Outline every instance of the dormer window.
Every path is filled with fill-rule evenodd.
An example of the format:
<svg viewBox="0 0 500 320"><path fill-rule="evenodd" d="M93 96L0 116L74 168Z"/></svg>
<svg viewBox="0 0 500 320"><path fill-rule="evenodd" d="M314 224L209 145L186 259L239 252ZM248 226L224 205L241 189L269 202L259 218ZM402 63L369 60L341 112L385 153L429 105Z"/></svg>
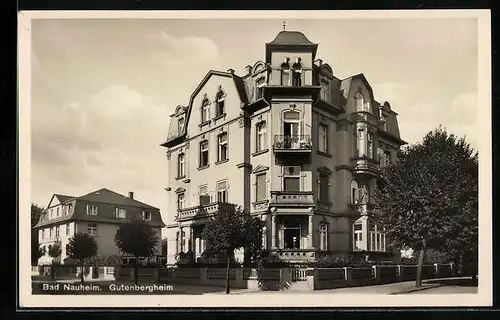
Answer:
<svg viewBox="0 0 500 320"><path fill-rule="evenodd" d="M97 215L98 213L98 207L95 205L88 204L86 207L86 211L87 215Z"/></svg>
<svg viewBox="0 0 500 320"><path fill-rule="evenodd" d="M201 110L201 122L204 123L208 122L210 119L210 104L208 99L206 98L205 98L202 103Z"/></svg>
<svg viewBox="0 0 500 320"><path fill-rule="evenodd" d="M363 95L359 92L355 95L356 103L356 112L363 112L364 110L364 99Z"/></svg>
<svg viewBox="0 0 500 320"><path fill-rule="evenodd" d="M221 116L221 115L225 114L225 103L224 105L225 94L220 88L216 96L216 116Z"/></svg>
<svg viewBox="0 0 500 320"><path fill-rule="evenodd" d="M265 79L263 76L256 81L256 100L261 99L263 96L263 90L265 83Z"/></svg>
<svg viewBox="0 0 500 320"><path fill-rule="evenodd" d="M293 67L293 80L292 85L295 86L302 86L302 69L301 58L298 58L294 64Z"/></svg>
<svg viewBox="0 0 500 320"><path fill-rule="evenodd" d="M150 221L151 219L151 212L144 210L142 212L142 219L146 221Z"/></svg>
<svg viewBox="0 0 500 320"><path fill-rule="evenodd" d="M281 85L284 86L290 86L290 75L291 71L289 63L289 58L286 58L285 62L281 65Z"/></svg>
<svg viewBox="0 0 500 320"><path fill-rule="evenodd" d="M182 117L178 119L178 133L179 135L183 133L184 125L184 118Z"/></svg>
<svg viewBox="0 0 500 320"><path fill-rule="evenodd" d="M321 82L321 93L320 91L321 97L322 99L329 102L331 100L330 95L330 82L326 79L322 79Z"/></svg>

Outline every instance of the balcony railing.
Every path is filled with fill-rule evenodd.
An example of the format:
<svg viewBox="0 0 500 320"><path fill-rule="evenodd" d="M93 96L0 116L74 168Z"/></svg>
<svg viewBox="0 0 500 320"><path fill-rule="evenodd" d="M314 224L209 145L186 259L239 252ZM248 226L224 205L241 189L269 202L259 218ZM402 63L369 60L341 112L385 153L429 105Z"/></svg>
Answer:
<svg viewBox="0 0 500 320"><path fill-rule="evenodd" d="M316 253L314 249L271 249L270 254L267 261L274 262L281 262L298 263L311 262L315 261Z"/></svg>
<svg viewBox="0 0 500 320"><path fill-rule="evenodd" d="M178 210L176 220L179 221L187 220L209 216L217 211L219 206L219 203L211 203L206 205L200 206L196 206L182 209Z"/></svg>
<svg viewBox="0 0 500 320"><path fill-rule="evenodd" d="M270 205L306 205L310 206L315 204L314 197L314 193L311 191L271 191L271 196Z"/></svg>
<svg viewBox="0 0 500 320"><path fill-rule="evenodd" d="M310 135L292 135L294 136L286 135L275 135L274 140L273 147L275 151L291 151L295 152L302 151L311 151L312 147L312 141Z"/></svg>

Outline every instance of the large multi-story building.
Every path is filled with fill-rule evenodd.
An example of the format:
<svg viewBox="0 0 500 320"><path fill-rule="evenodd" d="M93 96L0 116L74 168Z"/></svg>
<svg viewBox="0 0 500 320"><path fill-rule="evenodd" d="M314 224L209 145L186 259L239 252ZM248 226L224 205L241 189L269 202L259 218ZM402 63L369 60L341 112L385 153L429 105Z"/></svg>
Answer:
<svg viewBox="0 0 500 320"><path fill-rule="evenodd" d="M246 67L246 75L238 76L231 68L226 72L210 70L192 94L188 106L178 105L171 117L167 140L162 144L166 149L169 176L167 188L169 203L167 230L169 262L175 262L175 253L190 251L198 258L204 250L204 242L201 235L209 214L217 210L217 203L228 202L239 204L265 221L263 246L271 251L272 256L291 261L312 260L320 254L332 253L336 254L359 250L374 251L387 251L385 235L372 219L370 196L381 168L394 159L401 145L406 144L400 137L396 113L387 102L376 102L373 90L362 73L345 79L337 78L329 65L316 58L318 45L309 41L301 32L281 31L265 48L265 60Z"/></svg>
<svg viewBox="0 0 500 320"><path fill-rule="evenodd" d="M128 221L142 219L149 224L158 237L156 252L160 254L161 240L161 230L165 225L162 220L159 209L144 203L135 200L133 192L129 192L128 197L104 188L79 197L57 194L53 195L47 207L42 214L34 229L38 231L40 246L46 248L46 253L38 261L39 265L52 263L52 259L48 254L49 245L59 244L61 249L61 255L54 260L61 263L67 258L66 249L69 239L77 233L87 233L96 239L97 245L97 255L101 256L112 255L119 255L121 251L115 246L114 238L118 228Z"/></svg>

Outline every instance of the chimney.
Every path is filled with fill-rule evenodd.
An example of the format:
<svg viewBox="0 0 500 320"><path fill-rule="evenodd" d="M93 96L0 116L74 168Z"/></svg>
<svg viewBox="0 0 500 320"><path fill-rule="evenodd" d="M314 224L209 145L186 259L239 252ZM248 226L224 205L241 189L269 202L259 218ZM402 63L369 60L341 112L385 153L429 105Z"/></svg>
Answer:
<svg viewBox="0 0 500 320"><path fill-rule="evenodd" d="M231 68L226 71L229 73L234 74L235 70Z"/></svg>
<svg viewBox="0 0 500 320"><path fill-rule="evenodd" d="M245 69L247 74L251 74L252 70L252 66L248 65L245 67Z"/></svg>
<svg viewBox="0 0 500 320"><path fill-rule="evenodd" d="M128 196L130 199L134 199L134 193L131 191L128 192Z"/></svg>

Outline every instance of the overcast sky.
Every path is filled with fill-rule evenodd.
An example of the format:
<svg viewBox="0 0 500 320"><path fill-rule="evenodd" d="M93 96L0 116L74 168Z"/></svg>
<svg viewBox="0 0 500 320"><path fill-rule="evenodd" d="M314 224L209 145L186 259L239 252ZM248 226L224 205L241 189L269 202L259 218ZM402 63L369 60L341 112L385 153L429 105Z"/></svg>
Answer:
<svg viewBox="0 0 500 320"><path fill-rule="evenodd" d="M165 206L167 179L165 150L158 145L166 139L170 115L178 104L187 104L192 92L210 68L225 71L230 68L242 75L246 65L265 59L265 43L271 41L282 28L282 20L184 20L152 19L116 20L67 19L63 20L32 20L32 200L45 207L54 193L78 196L105 187L123 194L133 190L137 199L158 207L167 215ZM477 148L477 20L464 18L439 19L334 20L287 20L287 30L302 31L311 41L319 44L317 57L330 64L338 78L344 78L363 72L374 89L375 99L381 102L387 100L399 115L399 125L402 138L411 143L420 140L424 134L441 124L454 134L466 135L473 146Z"/></svg>

